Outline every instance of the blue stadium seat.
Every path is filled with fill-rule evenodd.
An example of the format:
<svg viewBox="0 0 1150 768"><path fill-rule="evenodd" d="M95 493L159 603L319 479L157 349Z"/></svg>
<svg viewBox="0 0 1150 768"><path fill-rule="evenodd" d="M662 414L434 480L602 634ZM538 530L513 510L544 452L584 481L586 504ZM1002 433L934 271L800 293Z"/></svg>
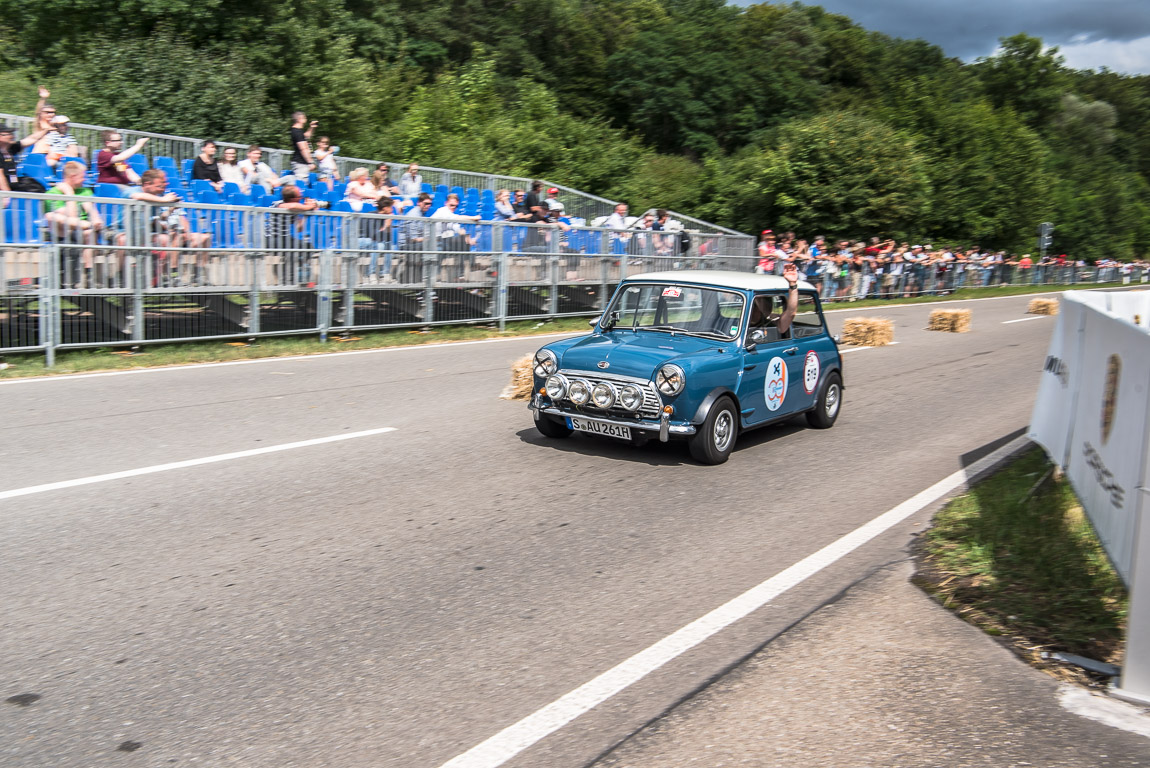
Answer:
<svg viewBox="0 0 1150 768"><path fill-rule="evenodd" d="M141 175L148 169L148 161L147 157L139 153L130 156L127 160L128 165L138 174Z"/></svg>
<svg viewBox="0 0 1150 768"><path fill-rule="evenodd" d="M428 194L433 194L433 186L429 183L423 182L421 186L421 192Z"/></svg>
<svg viewBox="0 0 1150 768"><path fill-rule="evenodd" d="M207 189L200 188L195 190L196 202L207 204L222 204L223 201L220 195L209 184Z"/></svg>
<svg viewBox="0 0 1150 768"><path fill-rule="evenodd" d="M483 202L489 202L494 204L495 196L495 192L490 189L484 189L480 191L480 200Z"/></svg>
<svg viewBox="0 0 1150 768"><path fill-rule="evenodd" d="M4 222L4 242L12 244L28 244L41 242L38 220L39 201L32 199L13 199L8 208L3 210Z"/></svg>
<svg viewBox="0 0 1150 768"><path fill-rule="evenodd" d="M169 176L171 181L175 181L178 176L178 167L174 158L166 156L155 156L152 160L153 168L163 170Z"/></svg>
<svg viewBox="0 0 1150 768"><path fill-rule="evenodd" d="M107 183L97 183L94 188L94 192L97 197L116 198L125 197L119 185Z"/></svg>
<svg viewBox="0 0 1150 768"><path fill-rule="evenodd" d="M464 189L460 186L454 186L450 188L450 192L457 195L462 200L464 196Z"/></svg>
<svg viewBox="0 0 1150 768"><path fill-rule="evenodd" d="M445 198L449 191L446 185L440 184L435 187L433 194Z"/></svg>
<svg viewBox="0 0 1150 768"><path fill-rule="evenodd" d="M180 177L183 182L187 183L191 180L192 170L194 163L194 159L185 159L181 165L181 170Z"/></svg>

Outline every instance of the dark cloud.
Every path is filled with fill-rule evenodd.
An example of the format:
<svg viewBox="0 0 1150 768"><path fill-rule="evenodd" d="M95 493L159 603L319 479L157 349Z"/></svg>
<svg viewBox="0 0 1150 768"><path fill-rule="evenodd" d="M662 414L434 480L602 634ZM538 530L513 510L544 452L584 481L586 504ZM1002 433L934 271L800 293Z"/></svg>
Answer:
<svg viewBox="0 0 1150 768"><path fill-rule="evenodd" d="M864 28L903 38L920 38L940 46L950 56L968 60L992 54L1000 38L1022 33L1041 38L1049 47L1105 41L1123 43L1150 37L1150 1L1146 0L946 0L825 0L811 5L819 5L828 11L845 15ZM744 0L739 5L752 4Z"/></svg>

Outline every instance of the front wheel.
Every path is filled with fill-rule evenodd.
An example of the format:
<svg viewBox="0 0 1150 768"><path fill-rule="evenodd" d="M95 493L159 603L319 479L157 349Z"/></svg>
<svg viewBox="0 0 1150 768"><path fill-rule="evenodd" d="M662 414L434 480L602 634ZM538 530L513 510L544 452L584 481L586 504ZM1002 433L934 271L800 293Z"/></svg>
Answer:
<svg viewBox="0 0 1150 768"><path fill-rule="evenodd" d="M716 465L727 461L735 443L738 431L738 415L732 400L725 396L718 399L712 406L704 422L688 440L690 452L697 461L707 464Z"/></svg>
<svg viewBox="0 0 1150 768"><path fill-rule="evenodd" d="M550 438L565 438L571 435L573 430L566 425L565 421L559 421L546 414L535 411L534 416L536 429L544 436Z"/></svg>
<svg viewBox="0 0 1150 768"><path fill-rule="evenodd" d="M823 429L830 428L834 424L841 409L842 397L842 389L841 376L836 372L832 372L826 377L820 390L815 409L806 413L806 417L809 425L816 428Z"/></svg>

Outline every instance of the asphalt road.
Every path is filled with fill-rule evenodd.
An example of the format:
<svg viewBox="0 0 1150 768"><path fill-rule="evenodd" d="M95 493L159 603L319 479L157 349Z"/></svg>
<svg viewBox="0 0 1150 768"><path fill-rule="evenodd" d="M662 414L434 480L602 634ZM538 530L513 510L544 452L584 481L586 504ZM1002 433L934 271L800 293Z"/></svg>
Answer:
<svg viewBox="0 0 1150 768"><path fill-rule="evenodd" d="M634 448L594 437L551 442L537 435L524 403L499 400L510 362L542 343L529 339L0 384L4 416L0 446L0 698L27 696L0 707L0 763L7 767L165 765L435 768L960 468L1027 424L1053 320L1023 318L1027 297L963 304L974 310L974 330L964 335L927 332L925 306L865 311L895 320L897 345L846 353L844 412L833 430L808 430L801 421L750 433L722 467L697 466L682 443ZM508 766L583 766L869 574L904 557L908 538L928 521L924 512L889 531L522 752ZM2 492L387 427L395 431L3 498ZM836 331L849 312L830 315Z"/></svg>

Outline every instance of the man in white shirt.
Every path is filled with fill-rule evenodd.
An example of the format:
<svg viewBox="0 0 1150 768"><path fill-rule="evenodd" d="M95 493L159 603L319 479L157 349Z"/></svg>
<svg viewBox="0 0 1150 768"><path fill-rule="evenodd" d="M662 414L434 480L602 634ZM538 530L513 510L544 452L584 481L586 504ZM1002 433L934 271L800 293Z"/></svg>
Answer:
<svg viewBox="0 0 1150 768"><path fill-rule="evenodd" d="M247 158L239 163L238 167L243 179L241 187L245 193L249 192L253 184L260 184L270 195L273 189L295 181L294 177L289 174L278 176L266 163L262 162L262 149L257 145L250 145L247 151Z"/></svg>
<svg viewBox="0 0 1150 768"><path fill-rule="evenodd" d="M465 221L472 222L479 222L479 216L467 216L456 212L460 203L459 196L453 193L448 195L443 206L434 212L430 218L449 220L444 223L436 224L436 233L439 251L456 252L457 278L461 279L466 275L470 262L469 249L477 243L476 238L470 235L459 222Z"/></svg>

